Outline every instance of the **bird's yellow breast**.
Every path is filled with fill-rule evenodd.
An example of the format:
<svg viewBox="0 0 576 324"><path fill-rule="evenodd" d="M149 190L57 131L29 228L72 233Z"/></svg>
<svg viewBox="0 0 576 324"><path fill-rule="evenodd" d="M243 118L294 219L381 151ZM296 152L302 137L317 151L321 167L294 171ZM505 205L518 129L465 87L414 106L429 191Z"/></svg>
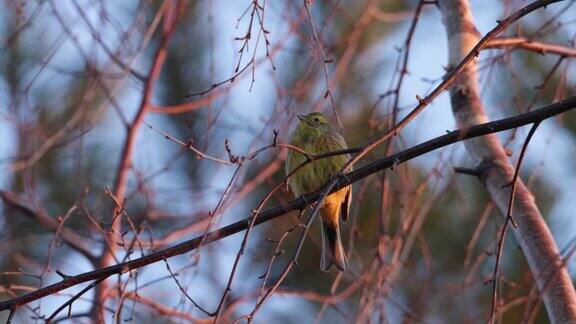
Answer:
<svg viewBox="0 0 576 324"><path fill-rule="evenodd" d="M335 174L341 170L341 169L349 159L349 155L338 155L313 161L307 164L294 173L290 178L288 182L293 192L297 196L317 190L321 187ZM315 155L347 148L345 141L335 129L331 127L308 129L309 128L299 126L294 132L290 143L311 155ZM286 172L289 173L308 160L305 155L294 150L289 150L286 166Z"/></svg>

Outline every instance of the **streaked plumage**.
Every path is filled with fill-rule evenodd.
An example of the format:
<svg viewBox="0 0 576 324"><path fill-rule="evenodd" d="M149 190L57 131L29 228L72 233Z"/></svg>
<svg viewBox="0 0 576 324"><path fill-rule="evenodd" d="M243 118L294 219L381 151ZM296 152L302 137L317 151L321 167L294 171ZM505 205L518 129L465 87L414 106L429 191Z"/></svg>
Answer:
<svg viewBox="0 0 576 324"><path fill-rule="evenodd" d="M333 264L341 271L346 270L346 256L341 241L339 226L339 217L345 222L348 217L351 200L351 187L348 186L326 197L319 211L322 227L322 247L321 270L328 271ZM347 148L346 142L337 130L331 125L326 117L319 113L312 113L306 116L299 116L300 122L291 135L290 144L299 148L310 154L319 154ZM325 185L329 179L341 169L349 159L350 155L338 155L311 162L297 171L289 178L288 183L296 197L315 191ZM302 153L290 149L285 167L287 175L307 160Z"/></svg>

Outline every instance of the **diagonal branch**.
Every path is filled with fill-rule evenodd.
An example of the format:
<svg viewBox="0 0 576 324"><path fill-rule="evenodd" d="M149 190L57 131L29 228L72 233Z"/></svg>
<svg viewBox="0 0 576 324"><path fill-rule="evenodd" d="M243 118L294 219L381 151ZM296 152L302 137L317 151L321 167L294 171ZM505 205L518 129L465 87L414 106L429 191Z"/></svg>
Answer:
<svg viewBox="0 0 576 324"><path fill-rule="evenodd" d="M129 172L132 166L133 157L136 144L137 135L145 117L151 108L151 102L154 86L156 81L159 77L164 63L167 56L168 45L177 24L179 14L185 5L185 1L175 0L171 0L166 3L168 7L163 18L164 24L159 45L154 55L152 65L145 81L144 90L139 108L132 122L127 128L127 133L118 168L114 185L113 195L123 206L125 201ZM115 260L116 237L121 234L122 207L115 207L111 217L111 227L106 236L106 244L108 248L104 249L99 261L100 267L105 267L113 264ZM98 286L96 293L97 304L104 305L104 302L107 297L108 289L105 281ZM93 315L102 317L104 315L100 312ZM104 320L100 318L97 320Z"/></svg>
<svg viewBox="0 0 576 324"><path fill-rule="evenodd" d="M559 102L521 115L457 130L433 139L390 156L372 162L348 174L339 180L332 190L333 192L378 172L425 154L454 143L539 122L565 112L576 108L576 96ZM204 245L221 239L247 229L253 217L249 217L206 234L165 249L155 252L143 257L81 274L67 277L61 281L13 299L0 302L0 311L13 309L33 301L82 283L123 273L182 254L186 253L199 247L201 243ZM322 193L323 188L316 192L294 200L287 204L268 209L260 213L255 221L255 225L264 223L293 211L302 209L319 199ZM360 152L360 148L348 151Z"/></svg>

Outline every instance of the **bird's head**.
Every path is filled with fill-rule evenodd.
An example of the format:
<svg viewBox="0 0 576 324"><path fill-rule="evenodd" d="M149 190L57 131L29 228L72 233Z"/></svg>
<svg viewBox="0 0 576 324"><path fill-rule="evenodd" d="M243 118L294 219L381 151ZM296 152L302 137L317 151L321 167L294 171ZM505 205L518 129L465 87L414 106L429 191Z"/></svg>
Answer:
<svg viewBox="0 0 576 324"><path fill-rule="evenodd" d="M303 126L309 126L316 127L321 126L330 125L330 123L328 119L322 114L318 112L314 112L307 115L297 115L297 116L300 120L300 125Z"/></svg>

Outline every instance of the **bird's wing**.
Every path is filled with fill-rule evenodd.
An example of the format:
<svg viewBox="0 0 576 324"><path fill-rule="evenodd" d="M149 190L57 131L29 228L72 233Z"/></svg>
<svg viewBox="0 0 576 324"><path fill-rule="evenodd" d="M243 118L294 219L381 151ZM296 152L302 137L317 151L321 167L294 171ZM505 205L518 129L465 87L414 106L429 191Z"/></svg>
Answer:
<svg viewBox="0 0 576 324"><path fill-rule="evenodd" d="M286 158L285 165L285 175L288 176L292 170L292 154L291 150L289 150ZM291 189L291 179L293 178L289 177L286 183L286 185L288 190Z"/></svg>
<svg viewBox="0 0 576 324"><path fill-rule="evenodd" d="M341 204L340 207L340 215L343 222L346 222L348 218L350 209L352 192L352 187L348 185L348 189L344 199Z"/></svg>

